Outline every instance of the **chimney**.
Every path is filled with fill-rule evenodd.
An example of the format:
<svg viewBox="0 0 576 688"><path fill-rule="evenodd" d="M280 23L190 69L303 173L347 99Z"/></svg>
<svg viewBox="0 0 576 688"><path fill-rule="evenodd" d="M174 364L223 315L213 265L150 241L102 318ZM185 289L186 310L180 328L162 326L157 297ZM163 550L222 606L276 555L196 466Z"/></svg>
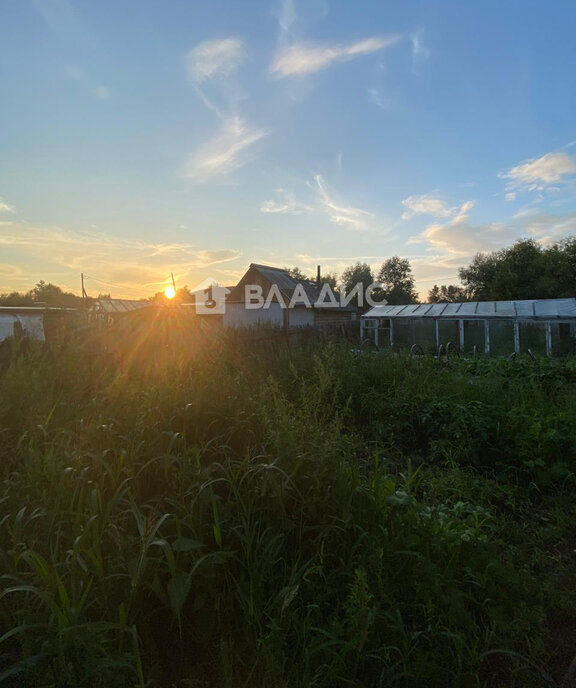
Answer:
<svg viewBox="0 0 576 688"><path fill-rule="evenodd" d="M317 267L317 273L316 282L318 286L320 285L321 281L321 267L319 264Z"/></svg>

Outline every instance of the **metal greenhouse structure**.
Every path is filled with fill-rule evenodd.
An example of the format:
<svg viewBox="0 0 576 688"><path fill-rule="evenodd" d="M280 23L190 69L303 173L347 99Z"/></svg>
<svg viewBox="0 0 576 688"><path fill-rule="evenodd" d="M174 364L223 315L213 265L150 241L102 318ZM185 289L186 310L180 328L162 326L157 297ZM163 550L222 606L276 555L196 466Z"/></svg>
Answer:
<svg viewBox="0 0 576 688"><path fill-rule="evenodd" d="M574 352L576 329L576 298L556 299L446 303L399 305L377 305L361 317L361 339L378 347L389 347L395 350L419 345L424 350L438 350L442 345L456 347L463 353L472 352L500 355L530 351L536 355L560 355Z"/></svg>

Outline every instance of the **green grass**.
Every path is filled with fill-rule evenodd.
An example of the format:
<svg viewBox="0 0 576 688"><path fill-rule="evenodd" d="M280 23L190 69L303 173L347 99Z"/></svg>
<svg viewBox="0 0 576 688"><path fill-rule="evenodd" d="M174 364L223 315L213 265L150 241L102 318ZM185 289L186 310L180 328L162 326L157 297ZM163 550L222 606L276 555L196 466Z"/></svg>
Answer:
<svg viewBox="0 0 576 688"><path fill-rule="evenodd" d="M148 336L132 332L90 343L72 342L49 358L35 351L29 360L15 363L0 380L0 683L7 686L96 687L273 686L524 687L554 686L570 662L576 630L576 596L572 583L576 508L572 502L576 418L575 361L486 361L450 363L350 351L342 345L312 345L274 353L251 353L247 345L180 328L174 323L159 323Z"/></svg>

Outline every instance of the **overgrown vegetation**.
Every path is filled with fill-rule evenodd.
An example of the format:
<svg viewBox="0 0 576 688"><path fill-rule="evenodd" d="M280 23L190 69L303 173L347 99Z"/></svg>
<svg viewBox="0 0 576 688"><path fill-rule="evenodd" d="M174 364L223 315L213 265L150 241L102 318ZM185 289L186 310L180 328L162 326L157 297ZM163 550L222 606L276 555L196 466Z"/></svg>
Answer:
<svg viewBox="0 0 576 688"><path fill-rule="evenodd" d="M576 507L572 501L576 418L575 361L531 362L488 361L450 363L350 351L346 346L318 345L272 353L255 353L207 333L182 331L166 318L145 337L125 334L89 347L79 341L48 357L39 352L12 365L0 382L1 461L0 602L0 683L7 686L141 687L228 686L431 686L554 686L570 662L576 628L575 593L572 583Z"/></svg>

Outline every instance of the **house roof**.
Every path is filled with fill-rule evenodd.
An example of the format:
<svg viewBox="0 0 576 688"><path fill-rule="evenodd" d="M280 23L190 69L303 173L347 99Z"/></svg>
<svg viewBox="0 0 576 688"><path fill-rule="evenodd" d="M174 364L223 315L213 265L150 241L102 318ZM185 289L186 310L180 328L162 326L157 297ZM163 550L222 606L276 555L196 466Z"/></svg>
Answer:
<svg viewBox="0 0 576 688"><path fill-rule="evenodd" d="M291 299L295 290L299 284L303 287L305 293L311 304L315 304L318 301L322 287L312 280L298 280L294 278L284 269L255 263L251 263L248 271L236 286L232 289L229 297L229 301L244 301L244 294L242 288L248 282L246 278L251 270L255 270L271 284L276 285L287 302ZM354 306L349 305L345 307L338 307L339 310L357 310Z"/></svg>
<svg viewBox="0 0 576 688"><path fill-rule="evenodd" d="M471 302L424 304L396 305L377 305L362 316L364 318L429 318L452 319L522 319L539 320L576 319L576 298L555 299Z"/></svg>

